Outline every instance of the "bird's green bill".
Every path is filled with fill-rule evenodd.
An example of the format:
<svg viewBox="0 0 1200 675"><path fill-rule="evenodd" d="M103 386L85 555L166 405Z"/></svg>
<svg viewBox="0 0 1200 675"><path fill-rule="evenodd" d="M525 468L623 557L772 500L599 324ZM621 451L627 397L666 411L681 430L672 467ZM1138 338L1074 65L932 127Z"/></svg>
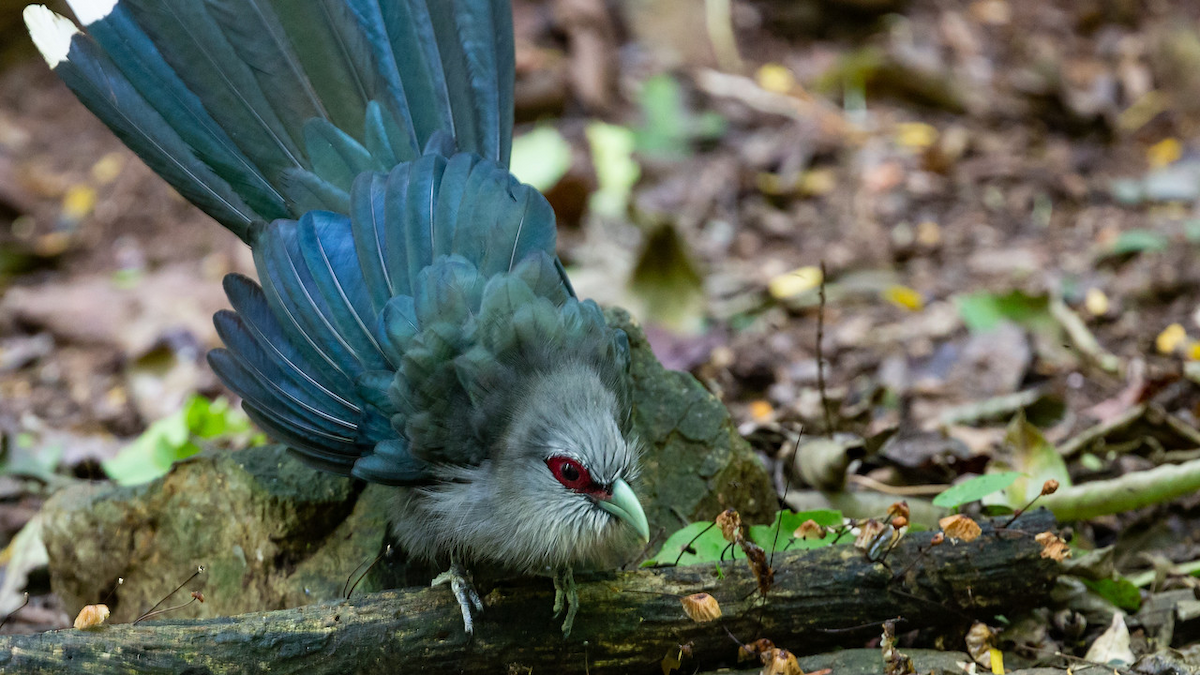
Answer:
<svg viewBox="0 0 1200 675"><path fill-rule="evenodd" d="M612 494L611 498L597 502L600 507L632 526L638 533L644 541L649 541L649 529L647 520L641 505L633 491L625 481L618 479L612 484Z"/></svg>

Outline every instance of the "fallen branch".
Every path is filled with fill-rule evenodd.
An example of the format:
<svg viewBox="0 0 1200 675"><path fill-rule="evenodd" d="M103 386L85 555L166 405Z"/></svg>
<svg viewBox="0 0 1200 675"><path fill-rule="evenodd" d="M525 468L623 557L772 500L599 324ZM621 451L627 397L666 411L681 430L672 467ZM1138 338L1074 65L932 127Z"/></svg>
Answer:
<svg viewBox="0 0 1200 675"><path fill-rule="evenodd" d="M1093 481L1061 489L1057 493L1043 498L1041 504L1052 511L1058 519L1065 521L1083 520L1133 510L1155 504L1167 502L1200 491L1200 460L1193 460L1179 464L1169 464L1146 470L1128 473L1113 479Z"/></svg>
<svg viewBox="0 0 1200 675"><path fill-rule="evenodd" d="M930 542L931 532L908 536L888 557L889 567L868 561L860 551L844 546L775 555L775 584L765 605L755 593L756 581L743 563L726 563L722 579L709 564L578 577L581 607L571 639L563 640L550 613L553 592L549 580L532 579L496 585L485 597L486 608L471 643L463 635L458 607L445 588L401 590L374 594L353 600L216 619L166 621L0 637L0 672L38 673L154 673L209 672L326 674L415 672L428 673L552 672L556 673L661 672L659 661L679 644L692 643L691 669L732 663L737 652L729 633L747 641L762 636L794 651L808 653L837 645L860 645L879 633L879 622L902 615L905 628L967 629L972 619L1037 606L1047 595L1058 565L1042 557L1032 535L1055 526L1047 511L1025 515L1011 528L998 531L985 522L982 536L973 542L935 546L905 574L893 579ZM703 625L687 619L679 597L702 591L719 598L725 616Z"/></svg>

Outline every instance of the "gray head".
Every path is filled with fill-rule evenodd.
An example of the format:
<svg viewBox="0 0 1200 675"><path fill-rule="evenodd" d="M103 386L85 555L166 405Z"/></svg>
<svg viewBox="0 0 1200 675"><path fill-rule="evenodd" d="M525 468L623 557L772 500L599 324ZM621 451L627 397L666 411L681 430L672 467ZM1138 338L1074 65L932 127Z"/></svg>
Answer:
<svg viewBox="0 0 1200 675"><path fill-rule="evenodd" d="M496 482L505 492L499 501L531 521L535 529L524 533L520 545L546 559L559 558L558 563L598 561L609 557L634 535L648 539L648 525L642 508L630 486L637 478L638 454L637 444L621 432L624 411L615 392L587 365L566 365L544 376L532 378L522 400L515 409L494 466Z"/></svg>
<svg viewBox="0 0 1200 675"><path fill-rule="evenodd" d="M477 466L444 466L437 486L403 491L396 517L396 535L408 551L433 559L452 555L464 561L493 561L513 570L536 571L579 564L618 562L620 555L628 554L638 539L648 539L648 527L644 512L630 486L637 476L637 446L620 429L627 414L613 389L588 365L567 363L549 372L531 375L519 386L488 460Z"/></svg>

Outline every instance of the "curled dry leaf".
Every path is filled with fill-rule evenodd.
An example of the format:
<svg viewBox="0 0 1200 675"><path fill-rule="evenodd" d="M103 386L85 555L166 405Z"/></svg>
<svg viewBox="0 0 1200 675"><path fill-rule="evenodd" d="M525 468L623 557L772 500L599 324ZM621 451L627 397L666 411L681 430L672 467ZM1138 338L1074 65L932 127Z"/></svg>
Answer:
<svg viewBox="0 0 1200 675"><path fill-rule="evenodd" d="M954 540L960 540L966 542L972 541L981 535L981 528L973 519L961 514L957 514L939 520L939 525L946 536Z"/></svg>
<svg viewBox="0 0 1200 675"><path fill-rule="evenodd" d="M724 511L716 517L715 522L720 529L726 541L733 543L737 543L742 537L740 514L734 509L731 508Z"/></svg>
<svg viewBox="0 0 1200 675"><path fill-rule="evenodd" d="M1035 536L1035 541L1044 547L1040 557L1047 558L1062 562L1065 558L1071 557L1071 551L1066 542L1052 532L1046 531Z"/></svg>
<svg viewBox="0 0 1200 675"><path fill-rule="evenodd" d="M868 551L873 548L877 539L884 533L886 528L883 523L872 519L868 519L859 524L859 531L856 537L854 546L862 550Z"/></svg>
<svg viewBox="0 0 1200 675"><path fill-rule="evenodd" d="M793 533L793 537L807 541L807 540L824 539L827 533L826 528L810 518L800 525Z"/></svg>
<svg viewBox="0 0 1200 675"><path fill-rule="evenodd" d="M721 617L722 613L718 601L708 593L697 593L681 598L682 607L689 618L698 623L709 622Z"/></svg>
<svg viewBox="0 0 1200 675"><path fill-rule="evenodd" d="M774 575L773 569L769 566L765 552L762 548L747 540L741 539L740 544L758 584L759 592L765 596L773 585Z"/></svg>
<svg viewBox="0 0 1200 675"><path fill-rule="evenodd" d="M804 675L794 654L783 648L774 648L764 652L761 656L763 663L762 675Z"/></svg>
<svg viewBox="0 0 1200 675"><path fill-rule="evenodd" d="M907 521L910 517L910 511L906 501L900 501L892 504L889 508L887 514L890 520L899 517L903 518Z"/></svg>
<svg viewBox="0 0 1200 675"><path fill-rule="evenodd" d="M202 603L206 601L205 600L203 593L199 591L193 591L191 594L192 598Z"/></svg>
<svg viewBox="0 0 1200 675"><path fill-rule="evenodd" d="M739 646L738 655L738 662L750 660L761 660L761 656L768 651L773 649L774 645L772 641L766 638L761 638L753 642Z"/></svg>
<svg viewBox="0 0 1200 675"><path fill-rule="evenodd" d="M1058 481L1053 479L1048 479L1043 485L1041 492L1041 496L1052 495L1057 491L1060 485Z"/></svg>
<svg viewBox="0 0 1200 675"><path fill-rule="evenodd" d="M930 546L937 546L943 544L945 539L945 536L943 532L937 532L932 538L930 542Z"/></svg>
<svg viewBox="0 0 1200 675"><path fill-rule="evenodd" d="M974 622L965 638L966 651L976 663L988 669L992 668L995 637L995 632L986 624L979 622Z"/></svg>
<svg viewBox="0 0 1200 675"><path fill-rule="evenodd" d="M890 620L884 622L880 643L881 653L885 666L885 675L912 675L916 673L912 659L898 649L895 633L895 622Z"/></svg>
<svg viewBox="0 0 1200 675"><path fill-rule="evenodd" d="M79 613L75 619L73 626L77 629L86 629L95 628L101 626L110 614L109 608L103 604L86 605Z"/></svg>

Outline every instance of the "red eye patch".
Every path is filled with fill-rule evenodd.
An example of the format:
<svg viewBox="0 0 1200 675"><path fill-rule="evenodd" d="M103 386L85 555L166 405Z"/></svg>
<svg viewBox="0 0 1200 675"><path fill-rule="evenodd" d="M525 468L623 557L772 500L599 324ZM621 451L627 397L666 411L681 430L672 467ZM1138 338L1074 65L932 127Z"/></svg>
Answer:
<svg viewBox="0 0 1200 675"><path fill-rule="evenodd" d="M572 458L561 456L554 456L546 460L547 466L554 477L565 487L573 491L596 495L604 493L603 488L592 480L588 471L581 463Z"/></svg>

